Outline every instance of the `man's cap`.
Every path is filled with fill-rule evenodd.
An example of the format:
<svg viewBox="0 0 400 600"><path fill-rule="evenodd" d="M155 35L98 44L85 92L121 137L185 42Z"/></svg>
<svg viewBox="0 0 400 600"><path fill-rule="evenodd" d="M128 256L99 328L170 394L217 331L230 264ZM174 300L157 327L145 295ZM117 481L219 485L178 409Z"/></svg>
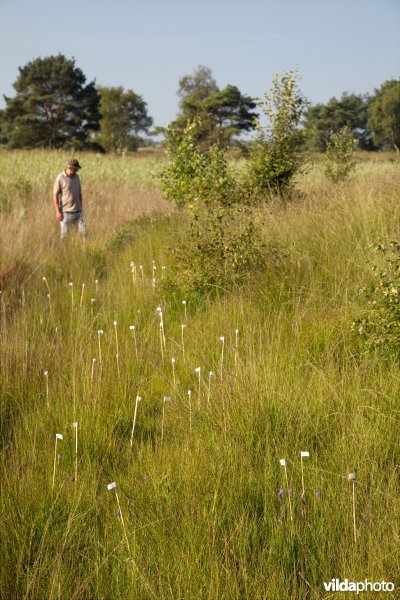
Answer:
<svg viewBox="0 0 400 600"><path fill-rule="evenodd" d="M68 167L76 169L78 169L82 168L77 159L73 158L71 158L67 160L66 168L67 167L68 169Z"/></svg>

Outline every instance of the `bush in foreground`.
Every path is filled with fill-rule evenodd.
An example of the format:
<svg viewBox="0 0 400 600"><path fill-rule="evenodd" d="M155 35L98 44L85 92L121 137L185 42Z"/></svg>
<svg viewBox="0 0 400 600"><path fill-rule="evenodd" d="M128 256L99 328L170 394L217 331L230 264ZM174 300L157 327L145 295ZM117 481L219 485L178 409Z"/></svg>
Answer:
<svg viewBox="0 0 400 600"><path fill-rule="evenodd" d="M373 270L377 283L372 289L361 288L360 292L368 298L369 311L353 323L353 329L361 336L365 348L369 351L400 354L400 242L392 241L387 244L380 244L375 247L383 259L380 265L374 265Z"/></svg>

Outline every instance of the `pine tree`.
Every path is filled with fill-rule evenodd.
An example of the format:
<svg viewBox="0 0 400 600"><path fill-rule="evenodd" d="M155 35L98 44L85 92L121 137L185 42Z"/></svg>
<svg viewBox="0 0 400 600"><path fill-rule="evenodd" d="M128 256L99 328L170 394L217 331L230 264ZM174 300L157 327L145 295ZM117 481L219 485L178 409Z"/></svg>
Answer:
<svg viewBox="0 0 400 600"><path fill-rule="evenodd" d="M36 147L59 148L64 146L78 148L90 147L89 134L99 129L100 116L99 109L100 97L93 82L86 84L86 78L81 70L75 66L75 59L69 60L61 54L44 58L38 58L19 69L19 76L13 86L17 93L13 98L5 97L6 105L3 117L3 123L9 146L17 148L25 147L29 148Z"/></svg>

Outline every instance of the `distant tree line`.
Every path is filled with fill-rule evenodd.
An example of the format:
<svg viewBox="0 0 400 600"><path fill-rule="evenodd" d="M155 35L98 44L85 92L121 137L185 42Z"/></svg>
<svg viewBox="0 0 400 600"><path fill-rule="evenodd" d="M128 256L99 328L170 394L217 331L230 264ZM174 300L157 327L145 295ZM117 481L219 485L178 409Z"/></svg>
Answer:
<svg viewBox="0 0 400 600"><path fill-rule="evenodd" d="M307 112L304 122L306 145L309 150L325 151L332 132L338 132L346 127L352 131L353 135L358 142L359 148L365 150L395 150L399 153L400 145L400 80L388 80L371 95L360 95L344 93L340 99L332 98L325 104L320 103L310 107Z"/></svg>
<svg viewBox="0 0 400 600"><path fill-rule="evenodd" d="M96 87L95 82L87 83L84 73L75 66L75 59L68 59L61 54L44 58L38 58L19 69L19 76L13 86L16 91L16 96L9 98L5 96L6 107L1 113L1 142L11 148L72 148L76 150L113 151L118 153L128 150L136 150L140 142L139 132L148 133L153 121L147 111L147 105L143 98L131 90L125 90L121 87Z"/></svg>
<svg viewBox="0 0 400 600"><path fill-rule="evenodd" d="M145 142L141 136L165 132L161 127L151 131L153 120L148 113L146 102L136 92L119 87L96 86L94 81L87 83L85 75L75 64L75 60L59 55L36 59L19 69L19 75L13 86L17 94L12 98L4 96L6 108L0 112L0 143L11 148L69 148L121 153L135 150ZM358 141L361 149L367 150L400 149L400 80L393 79L384 82L372 95L343 94L340 99L332 98L325 104L303 105L301 128L303 148L312 151L325 151L332 134L346 127ZM170 126L178 133L183 133L187 124L196 120L196 142L200 145L226 147L239 142L241 134L256 130L258 121L257 102L230 84L220 90L210 68L200 65L193 73L182 77L178 84L179 114Z"/></svg>

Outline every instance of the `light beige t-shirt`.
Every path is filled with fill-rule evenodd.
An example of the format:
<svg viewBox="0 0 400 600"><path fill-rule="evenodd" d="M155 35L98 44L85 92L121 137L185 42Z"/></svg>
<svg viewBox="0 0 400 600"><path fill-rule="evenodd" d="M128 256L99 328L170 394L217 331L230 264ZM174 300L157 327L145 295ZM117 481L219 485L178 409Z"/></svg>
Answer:
<svg viewBox="0 0 400 600"><path fill-rule="evenodd" d="M76 174L70 177L64 171L57 176L54 188L54 194L57 194L59 201L59 205L62 212L71 212L82 211L81 190L81 186L79 176Z"/></svg>

